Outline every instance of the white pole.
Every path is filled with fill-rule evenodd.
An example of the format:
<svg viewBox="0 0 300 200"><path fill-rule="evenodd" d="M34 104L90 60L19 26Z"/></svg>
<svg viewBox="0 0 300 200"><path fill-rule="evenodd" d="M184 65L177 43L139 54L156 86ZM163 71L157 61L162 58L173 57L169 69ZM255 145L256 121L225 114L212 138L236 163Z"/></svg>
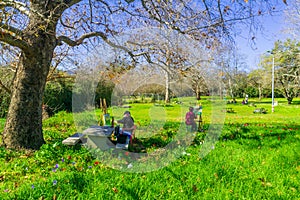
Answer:
<svg viewBox="0 0 300 200"><path fill-rule="evenodd" d="M274 55L273 53L272 67L272 112L274 112L274 69L275 71L274 66L275 68L274 64L275 65L274 61L275 63L274 59Z"/></svg>

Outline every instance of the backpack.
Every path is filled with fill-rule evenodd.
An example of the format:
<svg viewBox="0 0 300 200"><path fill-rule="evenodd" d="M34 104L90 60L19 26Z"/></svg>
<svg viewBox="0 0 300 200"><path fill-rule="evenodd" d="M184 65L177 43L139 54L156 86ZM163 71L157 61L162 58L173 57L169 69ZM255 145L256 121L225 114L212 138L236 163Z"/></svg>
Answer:
<svg viewBox="0 0 300 200"><path fill-rule="evenodd" d="M193 112L188 112L186 115L186 122L184 122L188 125L191 125L193 123L195 116Z"/></svg>
<svg viewBox="0 0 300 200"><path fill-rule="evenodd" d="M118 139L118 137L120 134L120 127L118 124L117 126L115 126L114 134Z"/></svg>

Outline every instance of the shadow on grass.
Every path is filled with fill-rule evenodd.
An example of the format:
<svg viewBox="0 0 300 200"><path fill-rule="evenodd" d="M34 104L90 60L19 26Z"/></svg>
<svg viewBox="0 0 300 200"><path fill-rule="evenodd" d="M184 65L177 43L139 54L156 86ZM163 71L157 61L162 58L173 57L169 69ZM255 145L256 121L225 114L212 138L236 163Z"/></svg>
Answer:
<svg viewBox="0 0 300 200"><path fill-rule="evenodd" d="M237 140L238 143L256 148L266 146L272 148L278 148L282 144L287 144L295 142L299 142L300 137L295 137L300 129L300 125L296 125L294 124L290 125L284 124L274 124L270 125L255 123L250 124L246 123L244 124L233 124L225 126L222 134L220 140L226 141L227 140Z"/></svg>
<svg viewBox="0 0 300 200"><path fill-rule="evenodd" d="M300 105L300 100L298 101L297 99L296 101L292 101L292 104L295 105Z"/></svg>

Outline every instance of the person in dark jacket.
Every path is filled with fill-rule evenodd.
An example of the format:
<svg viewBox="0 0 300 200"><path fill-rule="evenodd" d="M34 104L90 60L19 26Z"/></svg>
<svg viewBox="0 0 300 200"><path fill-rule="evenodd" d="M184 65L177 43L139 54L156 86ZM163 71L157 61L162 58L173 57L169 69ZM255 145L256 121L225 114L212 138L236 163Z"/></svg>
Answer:
<svg viewBox="0 0 300 200"><path fill-rule="evenodd" d="M121 120L117 120L117 123L123 124L123 126L124 127L120 128L120 135L122 135L122 134L127 136L126 142L126 146L128 149L129 140L130 142L133 136L133 133L136 127L134 124L134 119L132 117L130 112L129 111L125 111L122 119Z"/></svg>

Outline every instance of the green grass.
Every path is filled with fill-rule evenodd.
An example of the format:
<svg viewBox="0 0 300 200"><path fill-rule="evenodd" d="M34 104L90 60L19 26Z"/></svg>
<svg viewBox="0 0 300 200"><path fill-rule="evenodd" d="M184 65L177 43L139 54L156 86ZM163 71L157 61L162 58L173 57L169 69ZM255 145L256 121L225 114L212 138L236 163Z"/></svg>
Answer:
<svg viewBox="0 0 300 200"><path fill-rule="evenodd" d="M232 107L235 113L225 113L224 126L218 142L214 145L212 150L204 157L199 156L204 147L203 143L209 124L213 120L212 113L224 114L223 109L218 107L212 108L211 100L202 100L205 132L201 132L197 134L191 146L180 150L178 158L167 166L151 172L131 173L124 172L130 160L127 152L121 152L115 161L125 166L123 170L112 169L99 159L95 158L87 149L79 145L72 147L62 145L61 141L68 136L77 131L73 121L78 120L82 127L86 126L84 119L89 119L90 122L97 123L98 110L94 113L86 113L81 116L73 118L72 114L62 112L44 121L44 134L47 142L39 151L33 152L28 151L20 152L0 148L0 199L7 199L300 199L300 116L298 98L293 105L287 105L285 99L278 99L279 103L272 114L270 99L265 99L260 102L254 99L250 99L257 107L238 104L227 104L226 107ZM175 137L180 122L188 107L195 104L192 99L184 99L183 104L171 104L167 106L157 106L139 103L132 104L130 110L136 121L140 123L138 129L143 131L137 132L137 137L147 148L148 152L155 152L160 147L165 145ZM124 108L112 108L111 112L116 119L121 118ZM252 110L263 107L268 110L267 114L254 114ZM158 115L166 124L154 119ZM151 132L148 126L154 127L156 131ZM147 162L144 166L141 161L140 167L149 167ZM4 120L0 120L0 127L4 125Z"/></svg>

